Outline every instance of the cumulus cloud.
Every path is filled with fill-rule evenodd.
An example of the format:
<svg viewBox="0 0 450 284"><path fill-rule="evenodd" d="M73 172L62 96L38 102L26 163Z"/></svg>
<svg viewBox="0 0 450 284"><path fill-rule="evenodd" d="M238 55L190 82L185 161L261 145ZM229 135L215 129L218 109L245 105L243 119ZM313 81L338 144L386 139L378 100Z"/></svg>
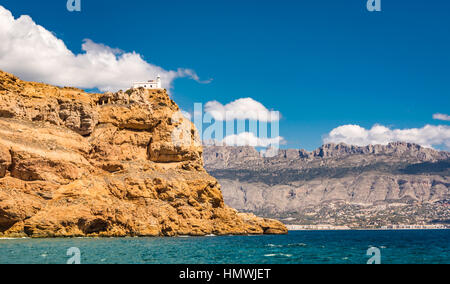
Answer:
<svg viewBox="0 0 450 284"><path fill-rule="evenodd" d="M266 147L280 145L286 143L283 137L278 136L274 138L263 138L257 137L254 133L250 132L242 132L244 133L230 135L219 141L215 140L206 141L204 142L206 145L227 146L245 146L262 147Z"/></svg>
<svg viewBox="0 0 450 284"><path fill-rule="evenodd" d="M431 148L435 146L445 145L450 150L450 127L442 125L437 126L427 125L422 128L404 129L393 129L380 125L375 125L370 129L366 129L358 125L345 125L333 129L324 139L324 143L343 143L360 146L379 144L385 145L391 142L407 142L414 143Z"/></svg>
<svg viewBox="0 0 450 284"><path fill-rule="evenodd" d="M450 121L450 117L449 115L437 113L438 114L434 114L433 117L433 119L438 120L446 121Z"/></svg>
<svg viewBox="0 0 450 284"><path fill-rule="evenodd" d="M196 73L189 69L166 70L161 67L146 62L141 55L135 52L126 52L97 43L89 39L84 40L82 47L82 53L76 54L69 50L63 41L47 30L33 21L31 17L24 15L15 19L10 11L0 5L0 69L15 74L25 80L38 81L61 86L72 86L90 89L97 88L103 91L115 91L121 89L128 89L134 81L144 81L155 78L157 74L161 75L164 88L171 89L174 78L187 77L203 83L208 83L208 81L201 81Z"/></svg>
<svg viewBox="0 0 450 284"><path fill-rule="evenodd" d="M205 104L205 112L210 114L215 120L219 121L242 120L256 120L264 122L271 122L280 120L280 113L277 111L269 111L264 105L257 101L251 98L242 98L231 102L228 104L224 105L216 101L211 101Z"/></svg>

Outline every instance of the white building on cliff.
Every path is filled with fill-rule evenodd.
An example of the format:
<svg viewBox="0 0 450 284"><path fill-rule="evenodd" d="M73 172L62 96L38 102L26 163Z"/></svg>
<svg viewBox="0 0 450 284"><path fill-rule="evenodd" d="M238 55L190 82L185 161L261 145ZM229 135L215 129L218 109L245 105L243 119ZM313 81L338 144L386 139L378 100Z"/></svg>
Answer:
<svg viewBox="0 0 450 284"><path fill-rule="evenodd" d="M137 82L133 83L133 88L135 89L139 88L150 89L162 89L162 86L160 74L159 76L158 74L156 80L150 80L146 82Z"/></svg>

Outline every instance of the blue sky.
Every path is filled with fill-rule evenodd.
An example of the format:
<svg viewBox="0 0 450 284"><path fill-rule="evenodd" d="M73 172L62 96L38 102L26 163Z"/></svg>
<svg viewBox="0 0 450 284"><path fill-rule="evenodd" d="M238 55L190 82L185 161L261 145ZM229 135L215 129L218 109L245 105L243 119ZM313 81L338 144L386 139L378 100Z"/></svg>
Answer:
<svg viewBox="0 0 450 284"><path fill-rule="evenodd" d="M25 14L31 16L33 21L51 31L74 53L82 53L81 42L87 38L99 43L128 52L134 51L142 55L146 61L168 70L175 70L180 67L195 70L201 80L214 79L210 84L204 84L185 78L174 80L172 96L182 109L192 112L194 102L218 101L225 104L241 98L251 97L267 108L281 112L280 133L288 143L283 147L314 149L321 145L326 134L338 126L353 124L369 129L377 123L392 129L421 128L428 124L449 126L449 121L434 120L432 116L437 113L450 114L450 1L424 0L381 0L383 12L369 13L366 8L366 0L339 1L331 0L275 1L257 0L205 0L99 1L82 0L82 11L70 13L66 9L66 0L49 1L1 0L0 4L12 12L15 17Z"/></svg>

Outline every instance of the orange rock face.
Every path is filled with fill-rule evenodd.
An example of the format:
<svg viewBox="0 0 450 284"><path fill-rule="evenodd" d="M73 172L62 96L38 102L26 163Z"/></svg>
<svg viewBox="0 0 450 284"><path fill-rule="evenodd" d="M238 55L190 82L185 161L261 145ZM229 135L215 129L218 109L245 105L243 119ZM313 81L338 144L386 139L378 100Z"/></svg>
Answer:
<svg viewBox="0 0 450 284"><path fill-rule="evenodd" d="M280 234L287 233L285 226L277 221L259 218L250 214L243 214L225 205L218 182L203 169L202 148L197 132L191 122L182 116L177 105L169 98L165 91L136 89L125 92L98 94L88 94L75 88L59 88L44 84L25 82L12 75L0 71L0 236L15 237L136 236L154 236L248 234Z"/></svg>

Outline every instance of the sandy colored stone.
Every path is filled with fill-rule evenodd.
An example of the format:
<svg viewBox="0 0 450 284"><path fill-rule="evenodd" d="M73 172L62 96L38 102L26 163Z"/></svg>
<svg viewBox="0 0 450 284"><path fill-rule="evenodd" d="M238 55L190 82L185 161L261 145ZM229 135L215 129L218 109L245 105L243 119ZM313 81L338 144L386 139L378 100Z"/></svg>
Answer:
<svg viewBox="0 0 450 284"><path fill-rule="evenodd" d="M242 214L224 204L219 183L203 169L202 149L198 135L192 123L181 115L178 107L163 90L148 90L138 89L115 93L89 94L75 88L60 88L38 83L25 82L12 75L0 71L0 236L59 237L92 236L110 237L137 236L169 236L186 235L201 236L211 234L281 234L287 232L285 226L278 221L262 219L250 214Z"/></svg>
<svg viewBox="0 0 450 284"><path fill-rule="evenodd" d="M3 178L6 174L7 170L9 167L11 163L11 155L8 148L2 145L0 145L0 178Z"/></svg>

